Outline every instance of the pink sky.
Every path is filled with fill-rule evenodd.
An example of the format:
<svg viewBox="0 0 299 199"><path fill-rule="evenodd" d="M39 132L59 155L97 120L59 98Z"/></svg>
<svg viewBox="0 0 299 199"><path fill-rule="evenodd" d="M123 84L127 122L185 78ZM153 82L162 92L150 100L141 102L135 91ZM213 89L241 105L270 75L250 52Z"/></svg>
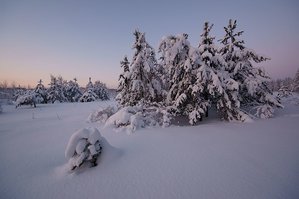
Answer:
<svg viewBox="0 0 299 199"><path fill-rule="evenodd" d="M130 60L133 52L131 48L134 38L132 34L135 28L146 33L146 38L151 45L157 49L158 44L162 37L169 34L188 33L192 45L197 46L204 21L209 21L215 25L211 33L216 36L216 40L220 39L224 33L223 28L230 18L238 20L239 30L245 30L243 38L247 47L271 57L270 61L261 64L272 78L278 78L293 77L299 66L299 23L298 0L272 1L255 0L249 1L222 1L218 0L210 1L153 1L109 1L105 2L99 1L74 1L70 4L66 1L18 1L2 0L0 4L0 82L7 81L10 85L13 81L17 84L35 86L39 79L43 79L45 85L49 83L50 74L61 75L66 81L76 77L83 87L91 76L93 80L100 80L110 87L116 87L119 74L121 71L119 62L127 54Z"/></svg>

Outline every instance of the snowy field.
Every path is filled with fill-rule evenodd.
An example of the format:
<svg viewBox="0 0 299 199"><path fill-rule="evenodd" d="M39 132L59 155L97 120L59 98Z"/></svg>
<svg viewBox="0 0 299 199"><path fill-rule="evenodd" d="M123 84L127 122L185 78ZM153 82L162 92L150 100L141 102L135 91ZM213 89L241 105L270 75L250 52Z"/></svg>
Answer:
<svg viewBox="0 0 299 199"><path fill-rule="evenodd" d="M285 108L276 111L274 118L266 120L258 120L251 123L231 123L223 122L216 118L210 117L197 126L142 129L130 135L124 132L116 132L111 129L104 129L97 123L86 123L89 114L100 107L104 107L114 102L71 103L39 105L34 109L26 106L16 109L11 105L5 105L0 116L0 198L7 199L13 198L32 199L62 198L83 199L88 198L117 199L150 198L173 199L224 198L231 199L250 198L273 199L286 199L299 198L299 101L293 98L284 101ZM99 166L71 173L66 170L67 159L63 155L70 136L78 129L89 126L98 127L107 142L104 146L102 154L98 160Z"/></svg>

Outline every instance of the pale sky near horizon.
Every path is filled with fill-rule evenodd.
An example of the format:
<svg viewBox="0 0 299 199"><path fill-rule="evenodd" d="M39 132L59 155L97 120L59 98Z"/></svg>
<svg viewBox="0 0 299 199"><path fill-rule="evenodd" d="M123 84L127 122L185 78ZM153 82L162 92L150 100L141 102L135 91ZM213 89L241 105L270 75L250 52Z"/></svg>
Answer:
<svg viewBox="0 0 299 199"><path fill-rule="evenodd" d="M183 0L179 1L175 0L170 1L156 0L100 1L90 0L86 1L72 0L0 0L0 82L6 81L10 84L13 80L17 84L35 86L39 79L43 79L45 85L49 83L50 74L61 75L66 81L76 77L83 87L91 76L93 80L101 80L110 87L116 87L118 76L121 71L119 63L126 54L131 59L133 51L131 47L134 41L133 32L136 28L146 33L146 39L156 50L160 40L164 36L171 34L187 33L192 46L197 46L204 21L208 21L214 24L212 32L218 41L224 34L223 27L227 25L229 18L238 20L239 30L244 30L243 38L247 47L253 49L257 52L271 57L270 61L261 64L272 78L283 78L288 76L293 77L299 66L299 1L293 0L243 0L229 1L217 0L201 1Z"/></svg>

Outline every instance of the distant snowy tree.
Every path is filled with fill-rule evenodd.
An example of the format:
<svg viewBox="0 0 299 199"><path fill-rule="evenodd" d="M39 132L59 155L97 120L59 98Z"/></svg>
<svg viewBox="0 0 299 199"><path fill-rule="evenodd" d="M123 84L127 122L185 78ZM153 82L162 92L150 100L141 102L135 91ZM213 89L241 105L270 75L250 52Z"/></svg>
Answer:
<svg viewBox="0 0 299 199"><path fill-rule="evenodd" d="M40 79L36 87L35 86L35 90L34 90L36 94L36 101L39 103L47 103L47 90L43 84L42 85L42 80Z"/></svg>
<svg viewBox="0 0 299 199"><path fill-rule="evenodd" d="M291 88L291 87L286 86L282 86L278 91L278 97L283 98L288 97L292 95Z"/></svg>
<svg viewBox="0 0 299 199"><path fill-rule="evenodd" d="M135 52L131 63L130 70L128 77L129 81L128 90L121 96L126 100L122 100L121 102L123 106L135 105L138 103L143 103L145 104L155 102L161 100L161 96L162 92L161 85L159 81L155 75L155 69L157 62L156 62L154 49L146 42L145 37L145 33L142 33L136 30L134 33L135 38L135 42L133 46Z"/></svg>
<svg viewBox="0 0 299 199"><path fill-rule="evenodd" d="M97 95L97 99L104 100L109 100L109 94L107 88L107 86L103 83L100 81L95 81L93 88L94 93Z"/></svg>
<svg viewBox="0 0 299 199"><path fill-rule="evenodd" d="M77 80L75 77L72 82L72 80L68 81L65 89L65 95L69 102L77 102L82 95L80 88L77 82Z"/></svg>
<svg viewBox="0 0 299 199"><path fill-rule="evenodd" d="M87 89L85 90L93 90L94 88L94 86L92 82L91 77L89 77L89 82L87 84L85 88Z"/></svg>
<svg viewBox="0 0 299 199"><path fill-rule="evenodd" d="M89 78L89 81L87 85L86 86L85 92L83 94L80 98L79 101L82 102L88 102L95 101L97 99L97 95L94 91L94 86L91 80L91 78Z"/></svg>
<svg viewBox="0 0 299 199"><path fill-rule="evenodd" d="M229 23L227 27L224 27L225 33L224 38L220 40L222 44L222 49L221 47L220 52L226 62L226 69L229 73L231 78L236 81L239 85L239 93L238 97L241 103L241 106L245 106L252 105L257 107L257 115L260 116L261 114L266 117L272 117L274 110L272 109L276 106L277 107L283 107L280 103L273 95L267 84L270 79L261 68L257 68L253 67L253 62L258 63L268 60L269 58L257 54L252 50L245 47L244 44L245 42L238 38L242 35L243 31L236 31L237 25L236 20L229 20Z"/></svg>
<svg viewBox="0 0 299 199"><path fill-rule="evenodd" d="M48 102L52 103L59 102L66 102L67 100L66 96L65 98L65 94L64 85L65 83L61 76L57 77L51 75L51 80L49 86L50 86L47 90L47 98Z"/></svg>
<svg viewBox="0 0 299 199"><path fill-rule="evenodd" d="M80 98L79 97L79 102L89 102L96 101L97 97L97 95L91 90L87 90L87 92L86 90Z"/></svg>
<svg viewBox="0 0 299 199"><path fill-rule="evenodd" d="M299 69L298 69L293 80L293 86L292 90L295 92L299 92Z"/></svg>

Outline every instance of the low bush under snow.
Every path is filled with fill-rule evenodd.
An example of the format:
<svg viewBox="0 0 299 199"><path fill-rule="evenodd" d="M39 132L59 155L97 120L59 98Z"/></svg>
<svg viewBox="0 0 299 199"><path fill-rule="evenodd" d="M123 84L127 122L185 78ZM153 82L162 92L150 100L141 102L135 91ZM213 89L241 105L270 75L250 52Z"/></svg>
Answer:
<svg viewBox="0 0 299 199"><path fill-rule="evenodd" d="M18 96L18 97L15 103L16 107L16 108L22 105L30 105L36 107L36 98L35 93L29 92L27 93L26 93L22 95Z"/></svg>
<svg viewBox="0 0 299 199"><path fill-rule="evenodd" d="M92 167L97 165L96 160L97 162L97 158L101 152L102 149L101 144L102 137L100 133L97 128L89 127L91 128L84 128L80 129L73 134L70 139L68 143L67 147L65 151L65 156L68 160L68 165L71 171L83 165L86 162L90 162Z"/></svg>

